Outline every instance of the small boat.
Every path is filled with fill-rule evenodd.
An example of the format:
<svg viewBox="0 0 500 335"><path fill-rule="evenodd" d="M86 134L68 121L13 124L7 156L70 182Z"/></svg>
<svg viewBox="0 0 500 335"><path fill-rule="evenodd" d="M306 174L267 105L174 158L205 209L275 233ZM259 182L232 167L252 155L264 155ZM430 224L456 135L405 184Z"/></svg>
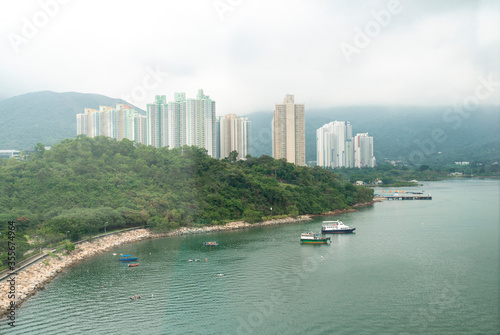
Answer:
<svg viewBox="0 0 500 335"><path fill-rule="evenodd" d="M122 255L119 259L119 261L124 262L134 261L138 259L138 257L130 257L130 255Z"/></svg>
<svg viewBox="0 0 500 335"><path fill-rule="evenodd" d="M212 242L204 242L204 245L207 246L216 246L220 245L216 242L214 241Z"/></svg>
<svg viewBox="0 0 500 335"><path fill-rule="evenodd" d="M136 267L140 264L139 263L136 263L132 264L128 264L128 267Z"/></svg>
<svg viewBox="0 0 500 335"><path fill-rule="evenodd" d="M322 233L326 234L327 233L339 234L340 233L353 233L353 232L356 228L351 227L346 225L342 222L338 220L334 221L323 221L322 228Z"/></svg>
<svg viewBox="0 0 500 335"><path fill-rule="evenodd" d="M310 233L303 233L302 232L300 241L304 244L327 244L330 239L330 237L320 237L318 233L308 232Z"/></svg>

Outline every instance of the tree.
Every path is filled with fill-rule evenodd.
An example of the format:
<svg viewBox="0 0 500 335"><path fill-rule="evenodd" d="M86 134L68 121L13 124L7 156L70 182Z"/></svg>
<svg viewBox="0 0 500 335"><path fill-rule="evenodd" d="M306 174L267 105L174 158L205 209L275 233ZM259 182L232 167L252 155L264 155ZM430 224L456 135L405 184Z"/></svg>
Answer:
<svg viewBox="0 0 500 335"><path fill-rule="evenodd" d="M238 158L238 152L235 150L231 152L228 157L228 161L232 163L236 162Z"/></svg>
<svg viewBox="0 0 500 335"><path fill-rule="evenodd" d="M422 165L419 167L419 171L425 171L430 169L429 165Z"/></svg>
<svg viewBox="0 0 500 335"><path fill-rule="evenodd" d="M45 145L39 142L35 145L34 150L34 157L37 159L42 159L45 151Z"/></svg>

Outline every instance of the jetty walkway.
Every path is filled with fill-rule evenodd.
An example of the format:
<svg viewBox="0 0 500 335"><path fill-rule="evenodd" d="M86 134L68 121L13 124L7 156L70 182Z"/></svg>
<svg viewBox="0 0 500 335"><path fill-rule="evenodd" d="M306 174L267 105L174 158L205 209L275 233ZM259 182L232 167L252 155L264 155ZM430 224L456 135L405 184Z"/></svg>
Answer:
<svg viewBox="0 0 500 335"><path fill-rule="evenodd" d="M421 194L409 194L397 193L396 194L386 195L382 195L378 194L374 197L377 199L388 200L432 200L432 196L429 194L425 195Z"/></svg>

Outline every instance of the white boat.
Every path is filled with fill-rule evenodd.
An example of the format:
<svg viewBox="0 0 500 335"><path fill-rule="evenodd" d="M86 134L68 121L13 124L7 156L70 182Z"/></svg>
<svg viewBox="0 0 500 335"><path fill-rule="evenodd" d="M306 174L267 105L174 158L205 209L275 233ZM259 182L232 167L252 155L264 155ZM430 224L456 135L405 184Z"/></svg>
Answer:
<svg viewBox="0 0 500 335"><path fill-rule="evenodd" d="M323 221L322 228L322 233L352 233L356 228L351 227L346 225L342 222L338 220L334 221Z"/></svg>

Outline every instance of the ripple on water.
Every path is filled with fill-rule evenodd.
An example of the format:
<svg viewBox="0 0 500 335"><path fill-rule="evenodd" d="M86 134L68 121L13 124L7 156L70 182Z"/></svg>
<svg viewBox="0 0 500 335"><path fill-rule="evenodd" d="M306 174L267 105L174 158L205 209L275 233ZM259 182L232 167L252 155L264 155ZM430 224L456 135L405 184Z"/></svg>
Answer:
<svg viewBox="0 0 500 335"><path fill-rule="evenodd" d="M312 222L250 230L150 240L117 247L108 254L99 255L72 267L29 300L17 311L18 325L13 329L0 322L0 333L17 334L177 334L231 334L243 329L243 333L266 334L398 334L406 332L419 334L462 333L495 333L498 329L498 268L500 263L498 216L498 207L489 201L482 202L479 210L464 199L498 196L499 181L495 185L469 189L470 182L428 184L440 186L435 189L425 186L433 195L432 203L423 201L376 204L360 212L341 215L334 217L357 227L357 234L350 236L333 236L331 245L311 246L300 245L298 238L303 231L319 231L321 217ZM112 252L138 255L140 267L130 268L118 263ZM216 248L203 247L203 241L215 240L222 244ZM473 231L461 223L466 221L475 222ZM143 297L138 300L129 300L136 293ZM189 263L189 258L202 261Z"/></svg>

